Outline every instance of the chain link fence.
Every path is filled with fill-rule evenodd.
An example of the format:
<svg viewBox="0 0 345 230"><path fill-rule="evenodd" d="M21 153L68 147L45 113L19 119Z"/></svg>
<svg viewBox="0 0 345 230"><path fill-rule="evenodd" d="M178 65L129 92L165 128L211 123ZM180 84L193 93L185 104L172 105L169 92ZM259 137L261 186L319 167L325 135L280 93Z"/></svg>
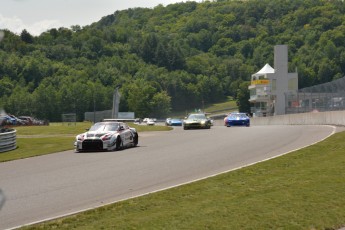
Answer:
<svg viewBox="0 0 345 230"><path fill-rule="evenodd" d="M304 88L297 91L297 93L293 93L285 94L286 102L286 114L300 113L311 112L321 112L328 111L345 110L345 77L333 81L317 85L310 87Z"/></svg>
<svg viewBox="0 0 345 230"><path fill-rule="evenodd" d="M63 125L74 125L75 127L76 123L76 113L70 113L66 114L62 114L62 121Z"/></svg>

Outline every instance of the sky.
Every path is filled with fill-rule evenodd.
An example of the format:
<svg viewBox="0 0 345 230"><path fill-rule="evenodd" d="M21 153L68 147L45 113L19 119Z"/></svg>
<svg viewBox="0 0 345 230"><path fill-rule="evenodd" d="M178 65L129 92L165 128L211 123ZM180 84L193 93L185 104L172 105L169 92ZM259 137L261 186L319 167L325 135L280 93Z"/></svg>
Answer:
<svg viewBox="0 0 345 230"><path fill-rule="evenodd" d="M0 0L0 30L7 29L19 35L24 28L32 35L37 36L51 28L57 28L64 27L69 28L74 25L86 26L98 21L103 17L114 13L115 11L138 7L153 8L161 3L164 7L169 4L181 2L185 2L188 0Z"/></svg>

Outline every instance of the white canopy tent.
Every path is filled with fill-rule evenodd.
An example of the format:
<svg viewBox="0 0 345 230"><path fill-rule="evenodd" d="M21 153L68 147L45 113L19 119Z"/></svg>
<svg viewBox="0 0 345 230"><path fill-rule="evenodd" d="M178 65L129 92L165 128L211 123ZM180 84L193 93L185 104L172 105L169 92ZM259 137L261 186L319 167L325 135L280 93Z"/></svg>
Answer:
<svg viewBox="0 0 345 230"><path fill-rule="evenodd" d="M251 76L256 77L261 76L263 75L275 73L275 70L268 64L266 64L261 70Z"/></svg>

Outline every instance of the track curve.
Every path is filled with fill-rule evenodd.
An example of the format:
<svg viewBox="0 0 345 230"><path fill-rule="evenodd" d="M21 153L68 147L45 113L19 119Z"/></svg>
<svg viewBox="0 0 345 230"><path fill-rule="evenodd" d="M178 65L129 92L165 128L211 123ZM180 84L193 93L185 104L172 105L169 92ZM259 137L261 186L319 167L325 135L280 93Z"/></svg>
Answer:
<svg viewBox="0 0 345 230"><path fill-rule="evenodd" d="M15 161L0 163L0 188L5 194L7 200L0 213L0 229L6 229L28 224L68 214L164 189L204 178L275 157L312 144L326 138L334 132L336 128L329 126L268 126L236 127L227 128L222 126L215 126L208 130L183 130L180 126L169 132L139 133L139 147L114 152L80 153L69 151Z"/></svg>

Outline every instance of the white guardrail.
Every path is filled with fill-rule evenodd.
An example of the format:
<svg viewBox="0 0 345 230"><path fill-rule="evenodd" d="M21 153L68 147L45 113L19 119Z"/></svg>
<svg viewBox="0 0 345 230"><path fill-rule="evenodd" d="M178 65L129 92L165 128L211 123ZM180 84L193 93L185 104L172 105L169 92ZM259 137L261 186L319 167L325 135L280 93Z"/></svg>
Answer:
<svg viewBox="0 0 345 230"><path fill-rule="evenodd" d="M315 112L295 114L281 115L274 116L270 117L256 117L251 120L251 125L330 125L345 126L345 111L330 111L326 112Z"/></svg>
<svg viewBox="0 0 345 230"><path fill-rule="evenodd" d="M0 153L16 149L16 130L11 130L11 131L3 133L0 133Z"/></svg>
<svg viewBox="0 0 345 230"><path fill-rule="evenodd" d="M327 112L314 112L294 114L280 115L273 116L267 117L253 117L250 121L251 125L309 125L328 125L345 126L345 111L329 111ZM224 125L223 119L226 115L220 115L216 116L212 116L216 125Z"/></svg>

